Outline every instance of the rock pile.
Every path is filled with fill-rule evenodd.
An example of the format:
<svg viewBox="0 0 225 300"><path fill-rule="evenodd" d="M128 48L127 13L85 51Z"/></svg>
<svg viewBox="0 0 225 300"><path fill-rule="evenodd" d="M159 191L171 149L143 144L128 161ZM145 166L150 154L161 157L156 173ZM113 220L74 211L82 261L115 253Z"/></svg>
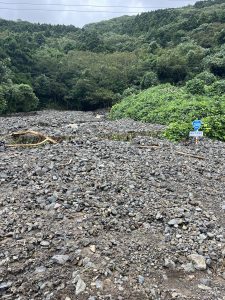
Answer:
<svg viewBox="0 0 225 300"><path fill-rule="evenodd" d="M154 299L225 300L225 186L225 145L221 142L206 140L197 145L173 144L165 140L157 138L163 127L159 125L143 124L129 120L109 121L103 115L97 116L93 113L48 111L32 116L20 116L0 119L0 140L4 140L6 135L14 131L29 129L42 132L50 136L62 137L61 143L34 148L6 149L0 153L0 299L61 299L65 300L82 299L94 300L103 299ZM122 136L131 133L133 138L129 141L114 139L115 134ZM199 159L189 155L194 155L204 158Z"/></svg>

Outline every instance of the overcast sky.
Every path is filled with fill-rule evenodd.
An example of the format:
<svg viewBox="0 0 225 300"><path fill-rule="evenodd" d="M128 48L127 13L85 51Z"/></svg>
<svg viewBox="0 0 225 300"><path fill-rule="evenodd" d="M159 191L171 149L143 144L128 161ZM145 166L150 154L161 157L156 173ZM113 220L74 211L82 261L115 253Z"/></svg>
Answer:
<svg viewBox="0 0 225 300"><path fill-rule="evenodd" d="M0 18L15 20L20 19L32 22L73 25L81 27L86 24L125 15L133 15L139 12L154 10L160 8L166 8L179 7L195 3L197 0L121 0L48 0L0 0ZM123 7L96 7L97 6L125 6ZM92 5L95 7L86 6L79 6L82 5Z"/></svg>

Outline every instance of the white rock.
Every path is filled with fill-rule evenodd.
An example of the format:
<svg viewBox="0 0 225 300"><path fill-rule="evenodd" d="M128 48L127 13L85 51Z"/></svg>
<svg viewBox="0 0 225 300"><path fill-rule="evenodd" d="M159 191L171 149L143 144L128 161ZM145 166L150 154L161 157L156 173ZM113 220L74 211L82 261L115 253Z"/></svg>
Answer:
<svg viewBox="0 0 225 300"><path fill-rule="evenodd" d="M211 290L211 288L205 285L201 284L199 284L198 287L199 289L206 290Z"/></svg>
<svg viewBox="0 0 225 300"><path fill-rule="evenodd" d="M61 207L61 204L57 203L54 205L54 209L57 209Z"/></svg>
<svg viewBox="0 0 225 300"><path fill-rule="evenodd" d="M98 119L100 119L104 117L104 115L101 115L97 114L95 118Z"/></svg>
<svg viewBox="0 0 225 300"><path fill-rule="evenodd" d="M188 259L193 262L194 266L196 270L206 270L207 266L206 265L206 261L204 257L200 255L196 254L192 254L188 256Z"/></svg>
<svg viewBox="0 0 225 300"><path fill-rule="evenodd" d="M94 254L96 251L96 246L95 245L91 245L90 248L90 249Z"/></svg>
<svg viewBox="0 0 225 300"><path fill-rule="evenodd" d="M74 123L75 124L68 124L67 127L74 129L78 129L79 125L78 127L78 124Z"/></svg>
<svg viewBox="0 0 225 300"><path fill-rule="evenodd" d="M44 247L47 247L51 244L47 241L42 241L41 240L40 245Z"/></svg>

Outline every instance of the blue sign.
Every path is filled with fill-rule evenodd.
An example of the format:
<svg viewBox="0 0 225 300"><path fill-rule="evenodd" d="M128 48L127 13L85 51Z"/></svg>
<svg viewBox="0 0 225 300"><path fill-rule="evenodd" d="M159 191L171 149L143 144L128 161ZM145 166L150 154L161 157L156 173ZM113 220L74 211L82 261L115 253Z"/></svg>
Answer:
<svg viewBox="0 0 225 300"><path fill-rule="evenodd" d="M194 120L192 123L192 125L194 129L194 131L197 131L201 128L202 122L201 120Z"/></svg>

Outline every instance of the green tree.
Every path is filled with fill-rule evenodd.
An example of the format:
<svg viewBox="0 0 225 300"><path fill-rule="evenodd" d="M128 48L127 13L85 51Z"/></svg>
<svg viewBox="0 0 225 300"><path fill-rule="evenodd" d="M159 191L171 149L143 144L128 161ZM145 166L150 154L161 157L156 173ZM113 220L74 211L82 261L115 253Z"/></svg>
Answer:
<svg viewBox="0 0 225 300"><path fill-rule="evenodd" d="M155 41L151 41L153 42L150 42L148 49L149 53L151 53L155 54L158 49L160 48L159 44Z"/></svg>
<svg viewBox="0 0 225 300"><path fill-rule="evenodd" d="M218 33L217 38L218 43L222 45L223 44L225 43L225 29L223 29Z"/></svg>
<svg viewBox="0 0 225 300"><path fill-rule="evenodd" d="M225 76L225 47L221 47L220 51L217 52L205 58L204 61L205 68L208 68L211 72L212 73L217 76L221 76L221 77Z"/></svg>
<svg viewBox="0 0 225 300"><path fill-rule="evenodd" d="M95 52L99 52L99 51L103 50L103 43L97 31L95 30L87 30L83 29L79 37L79 44L78 48L81 50L87 50Z"/></svg>
<svg viewBox="0 0 225 300"><path fill-rule="evenodd" d="M10 62L9 58L4 60L0 60L0 84L3 83L11 82L11 77L12 75L10 70L8 66Z"/></svg>
<svg viewBox="0 0 225 300"><path fill-rule="evenodd" d="M48 102L50 102L52 96L51 93L51 82L50 78L45 75L42 74L36 78L35 79L33 83L35 93L40 100L40 103L39 103L41 107L45 106Z"/></svg>
<svg viewBox="0 0 225 300"><path fill-rule="evenodd" d="M157 58L157 63L156 68L158 75L159 79L164 82L172 82L176 83L184 81L188 73L186 60L185 57L181 56L179 52L180 51L178 51L174 49L172 50L164 51L162 55Z"/></svg>
<svg viewBox="0 0 225 300"><path fill-rule="evenodd" d="M97 86L95 82L90 80L91 79L79 79L74 87L68 96L65 97L65 100L70 108L81 110L90 110L104 107L108 107L111 106L114 101L115 97L116 99L116 95L114 95L112 91Z"/></svg>
<svg viewBox="0 0 225 300"><path fill-rule="evenodd" d="M38 104L38 99L35 95L32 88L29 85L25 84L13 84L4 87L4 94L7 104L7 112L25 112L29 111L34 110L37 108Z"/></svg>
<svg viewBox="0 0 225 300"><path fill-rule="evenodd" d="M2 114L6 109L6 105L7 107L6 101L4 95L3 89L1 85L0 87L0 114Z"/></svg>
<svg viewBox="0 0 225 300"><path fill-rule="evenodd" d="M141 88L144 89L145 89L158 84L159 82L157 74L154 72L153 71L145 73L142 79L141 84Z"/></svg>

